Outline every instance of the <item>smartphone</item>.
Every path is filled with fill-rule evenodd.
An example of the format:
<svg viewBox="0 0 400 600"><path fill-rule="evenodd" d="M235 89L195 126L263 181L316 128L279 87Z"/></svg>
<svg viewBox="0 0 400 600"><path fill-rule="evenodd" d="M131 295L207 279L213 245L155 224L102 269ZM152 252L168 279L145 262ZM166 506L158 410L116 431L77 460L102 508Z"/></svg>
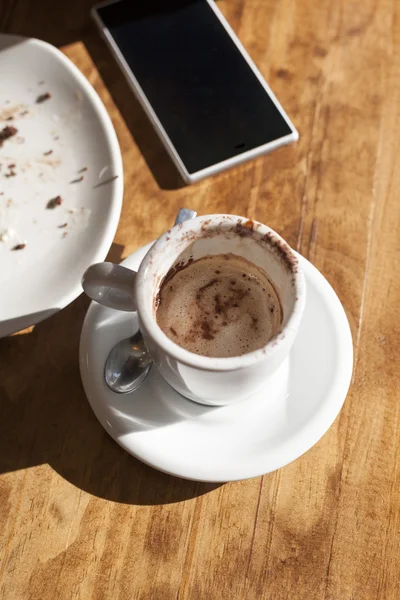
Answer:
<svg viewBox="0 0 400 600"><path fill-rule="evenodd" d="M97 5L92 10L92 16L113 52L129 83L185 182L191 183L297 140L298 134L282 107L213 0L118 0Z"/></svg>

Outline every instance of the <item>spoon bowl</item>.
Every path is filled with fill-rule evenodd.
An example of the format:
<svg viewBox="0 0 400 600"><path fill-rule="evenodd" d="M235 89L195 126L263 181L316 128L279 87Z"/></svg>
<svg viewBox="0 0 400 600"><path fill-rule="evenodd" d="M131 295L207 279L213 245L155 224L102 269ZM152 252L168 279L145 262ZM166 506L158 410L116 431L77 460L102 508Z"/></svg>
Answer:
<svg viewBox="0 0 400 600"><path fill-rule="evenodd" d="M141 332L137 331L132 337L123 339L113 347L106 361L104 374L105 380L109 388L118 393L128 393L133 391L138 388L147 376L152 365L152 360L145 346Z"/></svg>

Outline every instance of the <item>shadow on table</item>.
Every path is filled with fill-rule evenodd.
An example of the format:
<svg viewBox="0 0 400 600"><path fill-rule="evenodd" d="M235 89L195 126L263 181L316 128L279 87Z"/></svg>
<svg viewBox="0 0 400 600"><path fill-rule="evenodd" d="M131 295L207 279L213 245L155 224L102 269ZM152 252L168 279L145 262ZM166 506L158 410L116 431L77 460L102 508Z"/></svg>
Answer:
<svg viewBox="0 0 400 600"><path fill-rule="evenodd" d="M40 8L37 2L4 2L0 2L0 30L5 33L37 38L59 47L79 41L91 31L91 25L90 10L93 5L98 4L97 0L81 0L74 2L59 2L59 0L40 0Z"/></svg>
<svg viewBox="0 0 400 600"><path fill-rule="evenodd" d="M111 439L96 419L86 398L81 384L78 361L80 331L90 301L83 295L66 308L35 327L31 333L0 339L0 473L8 472L48 463L59 474L74 485L91 494L113 501L141 505L173 503L199 496L220 486L178 479L159 472L143 464L128 454ZM117 252L114 246L112 253L115 261Z"/></svg>
<svg viewBox="0 0 400 600"><path fill-rule="evenodd" d="M129 129L157 183L161 189L179 189L186 185L183 181L155 131L145 113L128 84L122 72L110 51L93 26L91 35L86 37L83 41L105 84Z"/></svg>

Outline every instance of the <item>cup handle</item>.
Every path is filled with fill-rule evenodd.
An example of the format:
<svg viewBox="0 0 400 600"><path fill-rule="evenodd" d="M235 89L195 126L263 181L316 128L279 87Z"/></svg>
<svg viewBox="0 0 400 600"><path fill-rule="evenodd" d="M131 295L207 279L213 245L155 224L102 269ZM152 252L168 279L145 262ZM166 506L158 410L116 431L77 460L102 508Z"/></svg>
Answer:
<svg viewBox="0 0 400 600"><path fill-rule="evenodd" d="M136 276L136 272L122 266L106 262L92 265L87 269L82 278L82 286L85 293L93 300L102 305L112 309L130 312L136 310L136 305L134 295L134 288Z"/></svg>

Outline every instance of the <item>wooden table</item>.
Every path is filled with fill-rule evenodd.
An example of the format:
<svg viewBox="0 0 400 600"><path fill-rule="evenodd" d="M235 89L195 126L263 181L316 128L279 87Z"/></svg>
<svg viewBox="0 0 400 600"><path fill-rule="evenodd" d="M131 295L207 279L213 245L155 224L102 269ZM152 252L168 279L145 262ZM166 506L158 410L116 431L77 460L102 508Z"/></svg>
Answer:
<svg viewBox="0 0 400 600"><path fill-rule="evenodd" d="M25 0L0 1L0 30L39 37L59 46L87 77L106 105L117 132L124 159L125 195L120 225L110 255L112 260L122 259L163 232L183 205L204 213L224 212L242 214L270 224L319 268L335 288L350 319L355 349L354 380L344 408L327 434L306 455L277 472L256 479L217 486L179 480L154 471L128 455L109 438L91 412L82 388L78 368L79 333L88 303L84 296L30 332L0 341L0 597L5 600L95 599L194 600L359 600L400 599L400 469L399 450L400 278L400 2L396 0L257 0L225 0L218 3L300 131L299 143L191 187L182 187L160 145L88 17L90 2L45 0L39 4Z"/></svg>

